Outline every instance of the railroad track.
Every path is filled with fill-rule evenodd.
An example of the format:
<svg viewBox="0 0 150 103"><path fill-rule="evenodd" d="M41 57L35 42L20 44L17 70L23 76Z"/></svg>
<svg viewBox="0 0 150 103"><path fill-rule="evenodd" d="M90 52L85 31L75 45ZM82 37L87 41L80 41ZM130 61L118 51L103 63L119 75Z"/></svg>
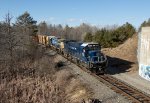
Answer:
<svg viewBox="0 0 150 103"><path fill-rule="evenodd" d="M140 91L126 83L120 80L119 80L116 78L110 75L106 74L105 75L101 75L96 78L99 78L99 80L108 86L117 93L118 93L126 97L126 98L134 103L150 103L150 96L147 94Z"/></svg>
<svg viewBox="0 0 150 103"><path fill-rule="evenodd" d="M106 85L117 93L120 94L129 100L134 103L150 103L150 95L147 94L143 92L128 84L108 74L101 75L97 75L94 73L93 73L86 68L81 65L78 64L73 61L72 59L65 56L60 54L61 53L57 53L59 54L68 60L75 64L83 70L93 76L97 78L98 80Z"/></svg>

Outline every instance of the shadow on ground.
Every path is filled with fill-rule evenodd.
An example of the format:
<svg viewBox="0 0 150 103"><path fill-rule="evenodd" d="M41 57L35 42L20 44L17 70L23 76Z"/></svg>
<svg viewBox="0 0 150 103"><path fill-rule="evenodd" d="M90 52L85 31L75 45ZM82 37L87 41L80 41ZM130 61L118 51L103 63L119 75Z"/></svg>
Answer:
<svg viewBox="0 0 150 103"><path fill-rule="evenodd" d="M122 73L131 71L129 69L131 68L133 64L136 64L133 62L129 61L114 57L111 57L107 56L108 60L108 66L107 70L108 74L112 74L111 75Z"/></svg>

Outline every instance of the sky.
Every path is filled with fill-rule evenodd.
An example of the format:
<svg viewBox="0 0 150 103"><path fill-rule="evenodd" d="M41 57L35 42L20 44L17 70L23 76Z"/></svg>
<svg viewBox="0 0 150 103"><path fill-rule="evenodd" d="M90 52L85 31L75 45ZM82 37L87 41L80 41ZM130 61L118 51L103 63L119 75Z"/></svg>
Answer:
<svg viewBox="0 0 150 103"><path fill-rule="evenodd" d="M150 18L150 0L0 0L0 21L4 21L5 15L9 12L13 17L13 22L15 22L16 18L22 14L26 11L30 12L31 17L39 23L43 21L45 21L50 24L60 24L64 25L68 24L70 26L77 26L84 22L93 25L97 26L116 25L121 25L127 22L131 23L132 25L136 27L136 28L140 26L141 23L149 18Z"/></svg>

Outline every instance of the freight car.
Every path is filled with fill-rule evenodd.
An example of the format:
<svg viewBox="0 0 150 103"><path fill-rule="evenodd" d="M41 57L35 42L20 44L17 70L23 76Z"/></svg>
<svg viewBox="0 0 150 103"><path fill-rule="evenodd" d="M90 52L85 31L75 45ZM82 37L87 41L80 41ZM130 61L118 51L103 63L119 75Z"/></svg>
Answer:
<svg viewBox="0 0 150 103"><path fill-rule="evenodd" d="M78 42L74 40L66 40L60 39L54 36L38 36L39 40L39 43L41 43L41 41L40 39L42 38L42 44L47 45L50 47L51 47L57 51L59 53L60 53L68 58L69 58L76 63L85 67L91 70L91 71L95 71L97 73L104 73L106 69L107 65L107 58L102 52L101 54L101 49L99 44L97 43L91 42L87 43L83 42ZM43 40L44 37L45 40Z"/></svg>

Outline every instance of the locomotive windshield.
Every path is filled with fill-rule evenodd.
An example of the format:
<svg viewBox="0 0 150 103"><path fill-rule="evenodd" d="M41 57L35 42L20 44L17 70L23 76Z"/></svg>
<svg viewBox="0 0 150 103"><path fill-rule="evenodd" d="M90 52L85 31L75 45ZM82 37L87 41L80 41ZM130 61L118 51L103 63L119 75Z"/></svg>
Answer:
<svg viewBox="0 0 150 103"><path fill-rule="evenodd" d="M89 51L96 50L100 50L100 45L96 44L89 44L85 49Z"/></svg>

